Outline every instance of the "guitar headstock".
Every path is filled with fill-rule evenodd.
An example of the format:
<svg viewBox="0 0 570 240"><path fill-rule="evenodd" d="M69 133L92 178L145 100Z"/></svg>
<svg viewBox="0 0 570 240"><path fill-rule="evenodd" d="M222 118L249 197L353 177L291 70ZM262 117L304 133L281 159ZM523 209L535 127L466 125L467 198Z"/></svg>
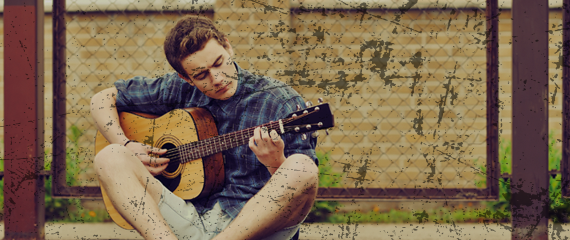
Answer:
<svg viewBox="0 0 570 240"><path fill-rule="evenodd" d="M334 127L334 117L328 103L322 103L318 105L314 106L309 106L313 104L307 103L308 108L294 112L289 114L286 119L283 119L283 127L285 132L302 133L310 132L318 130L325 130L329 128ZM307 135L303 135L304 140Z"/></svg>

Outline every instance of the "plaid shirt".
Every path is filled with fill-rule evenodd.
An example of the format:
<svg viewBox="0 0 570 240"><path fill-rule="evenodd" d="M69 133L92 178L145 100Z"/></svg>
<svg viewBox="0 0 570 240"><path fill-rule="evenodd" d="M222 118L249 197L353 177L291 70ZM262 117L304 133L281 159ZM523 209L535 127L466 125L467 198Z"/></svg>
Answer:
<svg viewBox="0 0 570 240"><path fill-rule="evenodd" d="M117 101L117 111L134 111L162 115L176 108L201 107L208 109L215 119L219 135L229 133L284 118L290 113L296 110L296 105L305 106L303 100L295 90L280 81L267 77L254 75L235 64L239 76L237 89L235 95L226 100L217 100L208 97L182 79L175 73L170 73L158 78L135 77L129 80L120 80L114 83L118 90ZM225 184L223 190L206 199L191 200L201 214L212 208L215 203L219 202L223 210L234 219L246 202L264 186L271 176L267 169L259 161L247 144L223 152L225 159ZM306 154L318 164L315 152L316 139L302 141L299 135L286 133L282 136L285 143L285 157L297 153Z"/></svg>

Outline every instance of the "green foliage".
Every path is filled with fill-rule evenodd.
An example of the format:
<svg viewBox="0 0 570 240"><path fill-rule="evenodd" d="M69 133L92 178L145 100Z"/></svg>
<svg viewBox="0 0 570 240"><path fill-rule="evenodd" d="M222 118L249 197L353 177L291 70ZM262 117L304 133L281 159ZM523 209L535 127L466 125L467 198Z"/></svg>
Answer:
<svg viewBox="0 0 570 240"><path fill-rule="evenodd" d="M51 194L51 181L48 179L45 184L46 190L45 201L46 221L73 222L101 222L109 219L108 215L104 209L93 210L85 209L82 205L80 199L76 198L65 199L63 198L53 198ZM79 146L79 139L83 132L73 124L70 129L70 134L68 137L72 145L66 149L66 181L69 186L77 185L76 175L77 176L81 173L82 169L78 164L84 160L80 155Z"/></svg>
<svg viewBox="0 0 570 240"><path fill-rule="evenodd" d="M85 209L82 205L80 199L76 198L67 199L61 198L53 198L51 193L52 189L51 177L45 180L45 211L46 221L67 222L103 222L110 218L104 209L93 210ZM78 165L78 163L83 160L80 156L79 147L79 138L82 133L76 126L71 126L70 131L71 133L68 137L72 144L73 145L66 150L66 166L67 173L66 180L69 186L78 184L75 178L81 171L81 169ZM4 206L4 198L3 191L4 185L2 179L0 182L0 210L3 214ZM45 151L45 169L50 169L51 164L46 157L49 156L49 152ZM4 170L3 164L0 164L0 171Z"/></svg>
<svg viewBox="0 0 570 240"><path fill-rule="evenodd" d="M550 205L549 206L549 216L552 221L556 223L565 223L570 222L568 215L570 212L570 199L563 198L561 195L561 175L557 175L550 179L549 190ZM488 208L497 216L501 215L510 218L511 209L510 202L511 197L510 180L511 179L503 178L499 180L499 191L500 196L499 201L493 202L487 202ZM512 142L501 139L499 149L499 157L501 173L512 174ZM562 157L562 153L560 148L556 146L556 140L552 131L549 135L549 141L548 148L549 152L548 157L549 169L554 170L560 170L560 165ZM483 176L486 176L486 169L483 163L478 165L481 172L480 176L481 180L477 182L477 187L483 187L487 183ZM493 214L493 213L487 211L486 215Z"/></svg>
<svg viewBox="0 0 570 240"><path fill-rule="evenodd" d="M483 214L485 216L504 216L510 218L510 203L511 195L510 182L511 184L510 178L498 178L499 184L499 201L489 202L485 202L486 207L487 205L488 210L484 211ZM512 147L511 142L503 139L499 140L499 158L500 174L511 174L512 170ZM479 171L478 175L480 179L475 181L477 187L486 187L486 178L487 174L486 167L486 163L480 163L475 159L475 163L478 167L480 171Z"/></svg>
<svg viewBox="0 0 570 240"><path fill-rule="evenodd" d="M316 201L306 219L305 222L334 222L338 221L338 216L333 216L332 213L336 212L341 205L341 204L336 201ZM330 160L330 153L317 152L317 157L319 160L319 187L341 187L339 181L344 173L333 173L331 164L329 164Z"/></svg>
<svg viewBox="0 0 570 240"><path fill-rule="evenodd" d="M550 204L549 207L549 217L553 222L558 223L566 223L570 222L568 215L570 212L570 199L564 198L561 193L562 188L561 179L561 175L559 174L554 177L550 178L549 191ZM556 139L554 139L552 132L549 137L549 169L553 169L560 170L560 166L562 158L562 154L561 149L556 147Z"/></svg>
<svg viewBox="0 0 570 240"><path fill-rule="evenodd" d="M360 223L370 222L385 223L405 223L414 222L421 223L426 221L439 223L460 222L475 222L488 221L509 222L511 217L511 208L510 204L511 196L511 182L509 178L502 178L498 180L499 182L499 201L485 202L483 209L467 208L452 209L441 207L443 208L425 210L416 212L402 211L393 209L387 212L378 212L372 211L363 213L358 211L346 213L336 213L332 212L333 208L328 205L320 208L322 212L329 211L326 218L322 218L327 222ZM550 178L549 192L550 198L549 215L551 220L556 223L560 222L565 223L570 222L568 215L570 212L570 199L561 197L561 175ZM499 145L500 174L512 174L512 142L502 139ZM549 135L549 169L553 169L560 170L560 165L562 156L561 149L556 146L556 140L551 132ZM477 187L484 187L486 184L486 166L485 162L478 162L476 159L475 163L479 171L479 179L475 182ZM327 171L322 173L329 176L333 176L332 179L339 179L339 177L330 174L330 169L322 168Z"/></svg>
<svg viewBox="0 0 570 240"><path fill-rule="evenodd" d="M372 211L363 213L357 211L340 214L338 213L330 218L331 222L338 223L424 223L428 222L439 223L466 222L501 221L503 222L510 217L509 215L499 211L493 211L486 209L479 209L470 207L453 209L442 207L435 209L428 209L416 212L404 211L393 209L387 212L376 212Z"/></svg>

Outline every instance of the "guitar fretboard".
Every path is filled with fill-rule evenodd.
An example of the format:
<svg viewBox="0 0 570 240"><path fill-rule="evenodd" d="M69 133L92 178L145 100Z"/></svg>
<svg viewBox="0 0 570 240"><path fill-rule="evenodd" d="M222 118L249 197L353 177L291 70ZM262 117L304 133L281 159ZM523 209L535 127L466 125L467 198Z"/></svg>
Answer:
<svg viewBox="0 0 570 240"><path fill-rule="evenodd" d="M170 158L170 162L176 162L185 163L195 159L201 158L233 148L247 144L254 133L255 128L260 127L266 127L269 131L274 130L279 131L279 122L271 122L258 126L249 128L226 134L221 135L206 139L181 145L173 149L169 149L165 155L165 157Z"/></svg>

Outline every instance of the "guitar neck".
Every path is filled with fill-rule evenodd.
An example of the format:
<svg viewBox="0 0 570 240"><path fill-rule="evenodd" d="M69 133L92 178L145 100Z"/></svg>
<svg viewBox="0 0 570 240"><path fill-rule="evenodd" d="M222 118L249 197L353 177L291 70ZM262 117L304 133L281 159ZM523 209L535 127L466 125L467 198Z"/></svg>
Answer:
<svg viewBox="0 0 570 240"><path fill-rule="evenodd" d="M272 122L264 124L258 126L249 128L226 134L221 135L206 139L181 145L176 148L179 154L181 163L184 163L196 159L201 158L246 144L248 143L250 138L254 135L254 129L258 127L266 127L270 130L279 130L279 122Z"/></svg>
<svg viewBox="0 0 570 240"><path fill-rule="evenodd" d="M243 145L248 144L249 140L254 134L255 127L266 127L269 131L274 130L281 133L290 132L299 133L303 133L322 129L326 129L334 126L334 119L332 113L328 104L320 104L320 105L290 113L287 118L234 132L184 144L168 150L166 156L173 162L178 162L185 163L195 159L206 157L217 153Z"/></svg>

